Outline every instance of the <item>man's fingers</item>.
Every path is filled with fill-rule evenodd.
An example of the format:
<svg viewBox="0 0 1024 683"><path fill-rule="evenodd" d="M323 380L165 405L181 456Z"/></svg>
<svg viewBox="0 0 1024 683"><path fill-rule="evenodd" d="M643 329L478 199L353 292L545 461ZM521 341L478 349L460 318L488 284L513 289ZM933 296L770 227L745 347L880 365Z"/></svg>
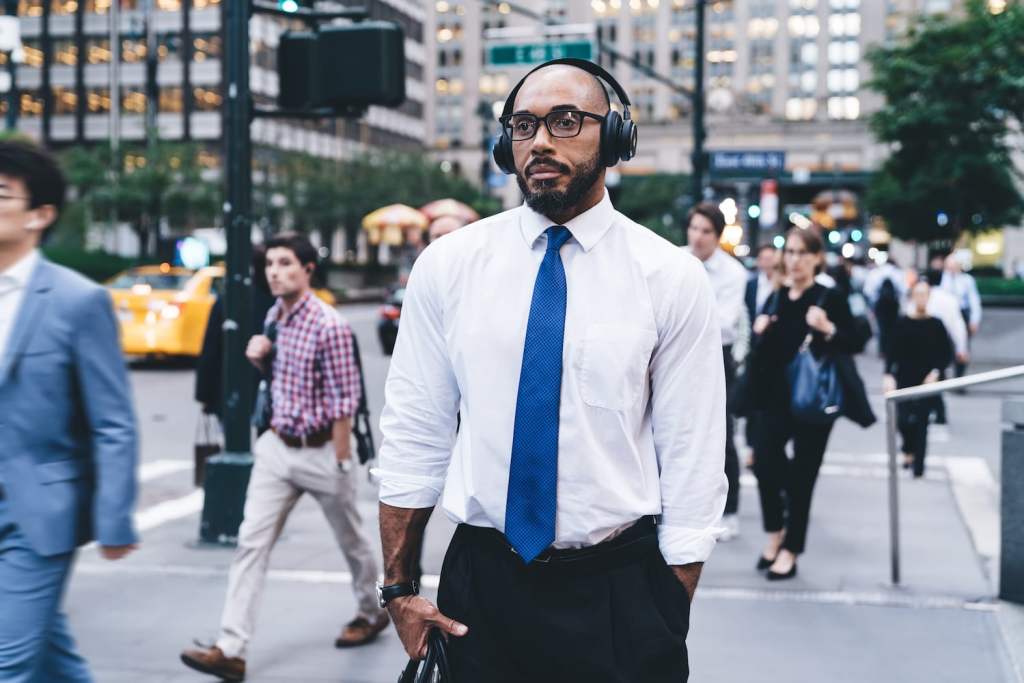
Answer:
<svg viewBox="0 0 1024 683"><path fill-rule="evenodd" d="M437 618L432 621L434 625L444 632L456 636L464 636L468 631L468 627L458 622L451 618L439 613Z"/></svg>

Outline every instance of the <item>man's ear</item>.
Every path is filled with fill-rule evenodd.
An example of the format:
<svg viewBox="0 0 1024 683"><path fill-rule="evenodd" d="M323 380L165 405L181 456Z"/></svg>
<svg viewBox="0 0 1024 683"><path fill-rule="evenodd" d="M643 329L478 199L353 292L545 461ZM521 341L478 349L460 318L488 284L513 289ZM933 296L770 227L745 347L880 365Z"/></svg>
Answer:
<svg viewBox="0 0 1024 683"><path fill-rule="evenodd" d="M48 204L35 208L30 211L30 218L26 224L26 228L34 231L43 232L53 224L57 217L57 211L54 205Z"/></svg>

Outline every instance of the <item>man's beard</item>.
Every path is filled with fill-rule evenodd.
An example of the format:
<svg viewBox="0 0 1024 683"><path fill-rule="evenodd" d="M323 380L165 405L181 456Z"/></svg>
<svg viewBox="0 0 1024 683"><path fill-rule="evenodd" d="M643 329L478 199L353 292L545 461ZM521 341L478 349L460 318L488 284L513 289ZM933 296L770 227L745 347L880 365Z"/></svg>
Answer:
<svg viewBox="0 0 1024 683"><path fill-rule="evenodd" d="M600 177L601 171L597 154L587 163L579 167L571 177L565 191L551 189L557 179L539 181L540 190L531 193L525 176L517 170L516 175L517 182L528 206L537 213L548 217L564 215L567 210L577 205L580 201L591 189ZM561 172L568 172L568 167L553 161L544 162L556 166Z"/></svg>

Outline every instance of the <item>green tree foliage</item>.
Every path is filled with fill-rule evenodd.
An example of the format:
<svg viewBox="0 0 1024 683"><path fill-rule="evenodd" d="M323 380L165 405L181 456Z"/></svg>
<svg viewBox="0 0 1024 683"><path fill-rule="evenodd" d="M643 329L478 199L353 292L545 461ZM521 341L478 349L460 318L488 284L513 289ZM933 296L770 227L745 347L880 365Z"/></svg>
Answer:
<svg viewBox="0 0 1024 683"><path fill-rule="evenodd" d="M645 226L665 238L677 244L681 244L685 236L685 213L689 204L686 194L689 183L689 175L660 173L640 176L623 176L620 185L613 193L616 208L631 219Z"/></svg>
<svg viewBox="0 0 1024 683"><path fill-rule="evenodd" d="M214 224L219 213L222 193L220 181L198 163L199 146L191 143L174 143L160 141L152 147L134 146L122 148L117 160L112 159L109 144L73 148L63 155L63 165L77 202L68 208L68 217L74 217L84 206L85 222L106 220L115 215L119 221L129 222L138 236L140 244L140 258L147 257L147 247L159 233L161 224L165 224L170 232L177 233Z"/></svg>
<svg viewBox="0 0 1024 683"><path fill-rule="evenodd" d="M897 44L872 50L868 55L874 76L870 86L885 97L885 106L870 119L876 138L890 146L890 155L872 181L867 197L868 208L884 217L894 235L903 239L922 241L956 238L963 231L973 232L1019 221L1024 213L1024 201L1019 190L1020 171L1013 166L1009 131L1019 129L1024 117L1024 8L1019 0L1009 3L1003 13L992 15L980 0L969 0L964 16L938 17L924 21Z"/></svg>

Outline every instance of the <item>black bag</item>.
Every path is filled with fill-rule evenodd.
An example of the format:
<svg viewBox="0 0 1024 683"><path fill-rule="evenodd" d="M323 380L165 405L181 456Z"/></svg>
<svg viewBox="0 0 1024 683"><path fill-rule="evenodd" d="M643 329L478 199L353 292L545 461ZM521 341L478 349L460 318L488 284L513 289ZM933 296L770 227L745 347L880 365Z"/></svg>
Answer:
<svg viewBox="0 0 1024 683"><path fill-rule="evenodd" d="M436 629L431 629L428 635L428 648L426 657L422 662L411 659L398 679L398 683L454 683L447 658L446 648L444 636Z"/></svg>
<svg viewBox="0 0 1024 683"><path fill-rule="evenodd" d="M754 393L757 389L758 380L757 375L762 368L759 364L759 345L760 337L755 335L751 329L750 348L741 370L737 372L736 379L727 397L727 409L730 414L739 417L749 417L757 407ZM772 316L777 314L780 303L778 290L775 290L762 308L761 313Z"/></svg>
<svg viewBox="0 0 1024 683"><path fill-rule="evenodd" d="M274 358L276 347L277 325L275 320L264 324L264 335L268 337L272 344L272 348L267 357L264 374L258 386L255 404L251 418L251 423L259 435L271 428L272 413L272 399L271 388Z"/></svg>
<svg viewBox="0 0 1024 683"><path fill-rule="evenodd" d="M205 479L205 467L207 459L221 452L222 448L219 437L220 428L217 416L212 414L201 412L197 422L194 440L194 486L203 487Z"/></svg>
<svg viewBox="0 0 1024 683"><path fill-rule="evenodd" d="M369 461L375 458L375 446L371 424L360 352L357 339L354 333L351 333L352 344L354 359L359 376L361 395L357 410L353 420L352 430L356 440L358 458L360 463L364 465Z"/></svg>

